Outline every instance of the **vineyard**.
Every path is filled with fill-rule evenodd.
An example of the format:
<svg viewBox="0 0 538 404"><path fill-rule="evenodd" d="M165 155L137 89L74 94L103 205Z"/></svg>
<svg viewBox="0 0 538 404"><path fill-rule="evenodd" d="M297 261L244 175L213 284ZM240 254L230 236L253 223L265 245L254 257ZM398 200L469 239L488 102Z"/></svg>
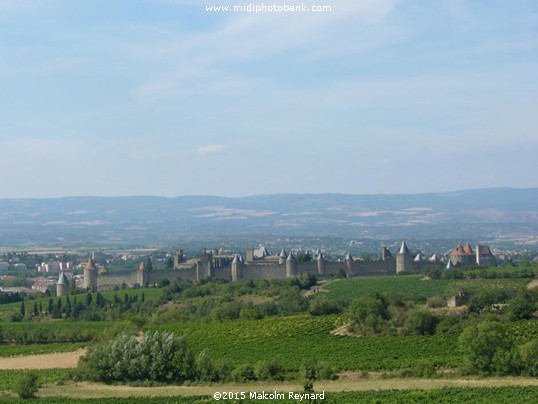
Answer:
<svg viewBox="0 0 538 404"><path fill-rule="evenodd" d="M317 295L336 301L350 301L359 297L376 292L388 295L399 294L410 300L425 300L430 297L438 295L447 298L463 290L471 292L477 292L487 290L495 290L516 291L528 284L528 279L463 279L459 280L449 279L425 279L422 275L410 276L374 277L337 280L324 287L329 292Z"/></svg>
<svg viewBox="0 0 538 404"><path fill-rule="evenodd" d="M462 360L457 348L457 340L454 336L408 337L368 337L360 338L341 336L333 336L329 332L341 323L337 316L313 317L306 315L285 317L272 317L257 321L229 321L221 323L201 323L169 324L150 328L170 331L177 335L186 335L189 345L198 353L206 348L211 357L227 359L234 365L267 360L276 360L286 369L291 371L299 369L304 362L313 359L326 362L340 370L366 370L399 369L414 366L418 362L426 359L440 367L455 367Z"/></svg>

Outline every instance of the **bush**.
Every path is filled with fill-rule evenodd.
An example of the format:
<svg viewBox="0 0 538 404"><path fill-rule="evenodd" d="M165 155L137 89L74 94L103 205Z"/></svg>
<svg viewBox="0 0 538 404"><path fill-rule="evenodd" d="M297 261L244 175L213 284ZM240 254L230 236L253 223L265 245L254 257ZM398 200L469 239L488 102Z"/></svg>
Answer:
<svg viewBox="0 0 538 404"><path fill-rule="evenodd" d="M80 360L79 369L84 379L106 382L123 381L151 381L164 383L181 382L194 379L194 357L187 345L185 338L177 338L168 332L147 332L141 340L137 341L135 337L125 334L97 349L90 351Z"/></svg>
<svg viewBox="0 0 538 404"><path fill-rule="evenodd" d="M404 335L432 335L435 333L435 329L438 322L438 320L435 316L430 313L426 311L414 311L409 314L405 320L403 330Z"/></svg>
<svg viewBox="0 0 538 404"><path fill-rule="evenodd" d="M538 377L538 339L535 339L521 346L519 349L521 360L522 370L526 375L534 377Z"/></svg>
<svg viewBox="0 0 538 404"><path fill-rule="evenodd" d="M38 384L38 377L36 373L32 372L26 373L20 378L15 391L19 397L19 398L24 399L34 398L38 390L39 385Z"/></svg>
<svg viewBox="0 0 538 404"><path fill-rule="evenodd" d="M523 319L531 319L535 310L536 306L530 294L526 293L523 293L518 295L509 301L508 313L511 321L515 321Z"/></svg>
<svg viewBox="0 0 538 404"><path fill-rule="evenodd" d="M316 360L312 360L305 363L304 364L301 370L301 377L306 380L334 380L337 376L336 370L326 362L319 362Z"/></svg>
<svg viewBox="0 0 538 404"><path fill-rule="evenodd" d="M279 381L284 379L283 370L282 366L277 362L273 361L271 362L265 361L261 361L256 364L255 369L255 374L258 380L277 380Z"/></svg>
<svg viewBox="0 0 538 404"><path fill-rule="evenodd" d="M518 373L519 361L519 356L516 351L513 344L506 331L506 327L501 323L493 321L485 321L478 324L474 324L466 328L459 338L460 349L466 356L467 366L467 370L471 372L477 372L485 374L513 374Z"/></svg>
<svg viewBox="0 0 538 404"><path fill-rule="evenodd" d="M439 308L446 307L447 305L445 299L442 297L437 295L430 297L427 301L427 306L431 308Z"/></svg>
<svg viewBox="0 0 538 404"><path fill-rule="evenodd" d="M232 373L232 380L236 382L242 383L244 382L256 380L256 376L252 365L248 364L244 364L236 368Z"/></svg>
<svg viewBox="0 0 538 404"><path fill-rule="evenodd" d="M309 312L312 316L316 316L336 314L340 313L341 309L336 303L332 302L326 298L321 298L310 301L309 306Z"/></svg>

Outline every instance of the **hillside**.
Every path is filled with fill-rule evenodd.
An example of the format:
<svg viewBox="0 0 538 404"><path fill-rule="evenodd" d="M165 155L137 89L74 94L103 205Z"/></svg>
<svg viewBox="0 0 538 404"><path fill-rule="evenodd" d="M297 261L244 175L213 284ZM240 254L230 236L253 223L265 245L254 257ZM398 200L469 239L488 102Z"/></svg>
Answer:
<svg viewBox="0 0 538 404"><path fill-rule="evenodd" d="M121 197L70 197L54 199L0 199L0 244L10 246L26 246L34 244L94 243L131 244L174 242L182 238L200 238L225 235L248 236L258 235L359 237L374 239L380 238L433 239L496 239L513 240L531 244L538 231L538 188L528 189L494 188L441 193L394 195L300 194L263 195L235 198L208 196L184 196L173 198L143 196Z"/></svg>

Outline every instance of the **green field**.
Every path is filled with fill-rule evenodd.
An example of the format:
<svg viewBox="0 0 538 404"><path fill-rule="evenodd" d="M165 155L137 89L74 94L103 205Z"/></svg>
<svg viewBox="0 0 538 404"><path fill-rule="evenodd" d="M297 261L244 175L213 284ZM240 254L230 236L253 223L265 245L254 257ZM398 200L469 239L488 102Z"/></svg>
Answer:
<svg viewBox="0 0 538 404"><path fill-rule="evenodd" d="M402 294L406 299L417 300L423 300L433 296L440 295L447 298L461 290L473 292L489 289L498 289L516 291L526 285L530 281L527 279L464 279L459 280L445 279L440 279L422 280L424 275L409 275L410 276L374 277L357 278L337 280L324 287L329 293L319 293L318 297L326 297L331 300L336 301L344 301L348 302L352 300L371 293L376 292L388 295L393 294Z"/></svg>
<svg viewBox="0 0 538 404"><path fill-rule="evenodd" d="M64 352L70 352L87 346L87 343L51 343L49 344L16 345L0 345L0 357L5 357L21 355L31 355Z"/></svg>
<svg viewBox="0 0 538 404"><path fill-rule="evenodd" d="M253 364L262 360L277 360L286 370L298 370L305 361L311 358L326 362L341 370L366 370L399 369L413 366L426 358L439 367L456 367L462 358L457 349L457 337L451 336L411 337L361 337L333 336L329 332L340 324L339 318L334 316L320 317L312 317L307 314L287 317L270 317L257 321L242 320L219 323L203 323L169 324L150 328L170 331L177 335L186 335L189 345L197 352L206 349L213 358L225 358L235 365L247 363Z"/></svg>
<svg viewBox="0 0 538 404"><path fill-rule="evenodd" d="M0 392L5 390L9 390L13 388L16 384L23 374L29 372L25 370L0 370ZM40 384L52 383L60 381L66 378L66 377L70 371L69 369L44 369L35 372L38 374L38 380ZM0 402L4 402L2 400L0 394Z"/></svg>

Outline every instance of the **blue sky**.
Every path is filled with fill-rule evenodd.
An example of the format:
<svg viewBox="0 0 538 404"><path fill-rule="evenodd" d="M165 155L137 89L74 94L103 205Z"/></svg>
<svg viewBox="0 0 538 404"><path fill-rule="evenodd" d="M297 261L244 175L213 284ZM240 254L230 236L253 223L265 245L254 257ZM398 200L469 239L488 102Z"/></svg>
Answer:
<svg viewBox="0 0 538 404"><path fill-rule="evenodd" d="M206 13L205 5L242 5L250 2L214 0L0 0L0 198L82 196L210 194L228 196L276 193L414 193L500 186L537 187L538 179L538 2L531 0L496 1L462 0L328 0L304 1L305 5L332 5L331 13Z"/></svg>

